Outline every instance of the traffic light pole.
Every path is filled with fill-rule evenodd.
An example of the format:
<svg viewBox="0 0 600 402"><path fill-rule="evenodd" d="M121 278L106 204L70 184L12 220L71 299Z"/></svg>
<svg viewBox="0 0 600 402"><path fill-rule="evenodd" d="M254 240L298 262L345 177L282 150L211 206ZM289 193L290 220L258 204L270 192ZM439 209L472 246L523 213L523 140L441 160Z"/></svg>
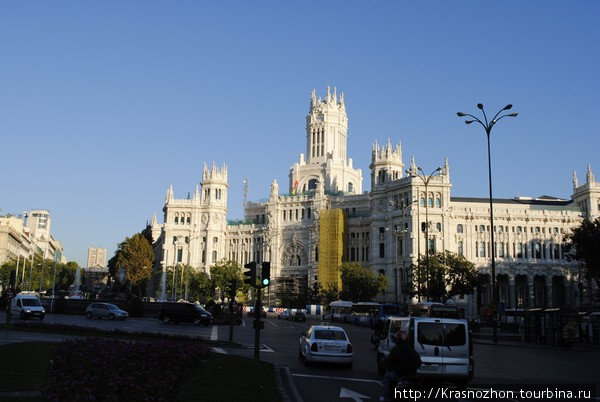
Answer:
<svg viewBox="0 0 600 402"><path fill-rule="evenodd" d="M261 323L260 318L262 310L262 300L261 302L262 289L256 288L257 296L256 303L254 311L255 319L255 333L254 356L254 360L260 360L260 325Z"/></svg>

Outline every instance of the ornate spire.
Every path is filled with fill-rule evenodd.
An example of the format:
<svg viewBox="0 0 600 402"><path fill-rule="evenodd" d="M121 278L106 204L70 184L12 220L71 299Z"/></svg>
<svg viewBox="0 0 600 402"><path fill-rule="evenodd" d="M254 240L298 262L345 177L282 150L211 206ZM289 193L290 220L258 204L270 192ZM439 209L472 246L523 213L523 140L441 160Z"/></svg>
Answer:
<svg viewBox="0 0 600 402"><path fill-rule="evenodd" d="M589 184L595 182L594 176L591 169L591 165L589 164L587 165L586 182Z"/></svg>
<svg viewBox="0 0 600 402"><path fill-rule="evenodd" d="M166 203L167 203L174 198L173 188L172 183L167 191L166 196Z"/></svg>
<svg viewBox="0 0 600 402"><path fill-rule="evenodd" d="M577 175L575 170L574 169L572 178L573 184L573 190L575 191L577 189L578 185L578 180Z"/></svg>
<svg viewBox="0 0 600 402"><path fill-rule="evenodd" d="M200 196L199 187L200 186L196 185L194 194L193 198L193 202L200 202Z"/></svg>
<svg viewBox="0 0 600 402"><path fill-rule="evenodd" d="M273 179L270 190L270 199L274 199L278 198L278 194L279 188L276 179Z"/></svg>
<svg viewBox="0 0 600 402"><path fill-rule="evenodd" d="M337 89L334 85L333 101L335 103L337 103Z"/></svg>
<svg viewBox="0 0 600 402"><path fill-rule="evenodd" d="M331 100L331 97L330 86L328 86L327 89L326 101L328 104Z"/></svg>
<svg viewBox="0 0 600 402"><path fill-rule="evenodd" d="M446 156L444 164L443 173L444 175L449 176L449 164L448 159Z"/></svg>
<svg viewBox="0 0 600 402"><path fill-rule="evenodd" d="M417 173L417 169L415 161L414 156L411 157L411 162L409 172L410 170L411 175L416 175Z"/></svg>
<svg viewBox="0 0 600 402"><path fill-rule="evenodd" d="M151 226L153 226L153 227L157 225L157 220L156 211L153 215L153 217L151 221Z"/></svg>
<svg viewBox="0 0 600 402"><path fill-rule="evenodd" d="M316 91L313 87L311 95L311 107L313 107L315 106L317 101L316 95Z"/></svg>

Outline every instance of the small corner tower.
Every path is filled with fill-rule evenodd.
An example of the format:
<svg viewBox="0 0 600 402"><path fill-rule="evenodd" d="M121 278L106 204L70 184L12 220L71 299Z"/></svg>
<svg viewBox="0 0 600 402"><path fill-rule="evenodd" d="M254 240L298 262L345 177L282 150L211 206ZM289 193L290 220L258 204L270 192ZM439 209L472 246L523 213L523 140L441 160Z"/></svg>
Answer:
<svg viewBox="0 0 600 402"><path fill-rule="evenodd" d="M403 176L404 165L402 161L402 151L400 142L393 148L389 137L385 146L380 146L376 141L373 145L372 150L372 161L370 165L371 173L371 187L372 191L378 187L390 181L401 179Z"/></svg>
<svg viewBox="0 0 600 402"><path fill-rule="evenodd" d="M598 217L600 217L600 182L596 182L589 163L587 166L586 178L586 182L579 187L577 177L575 170L573 173L573 192L572 199L577 207L581 208L583 214L586 219L593 220Z"/></svg>
<svg viewBox="0 0 600 402"><path fill-rule="evenodd" d="M201 184L203 192L202 195L202 205L227 207L227 196L228 186L227 182L228 178L227 167L225 164L220 169L214 162L210 170L204 163L202 180Z"/></svg>

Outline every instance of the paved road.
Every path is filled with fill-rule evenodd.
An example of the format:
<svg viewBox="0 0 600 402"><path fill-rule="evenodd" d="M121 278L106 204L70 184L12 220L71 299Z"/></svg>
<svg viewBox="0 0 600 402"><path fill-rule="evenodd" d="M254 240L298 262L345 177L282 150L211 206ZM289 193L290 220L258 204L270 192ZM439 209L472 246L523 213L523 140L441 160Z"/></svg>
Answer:
<svg viewBox="0 0 600 402"><path fill-rule="evenodd" d="M301 323L278 320L272 317L265 320L265 328L261 333L261 344L266 346L261 351L261 359L278 365L287 370L303 401L319 401L377 399L382 391L381 379L376 372L375 357L376 351L369 341L370 329L343 324L353 345L355 359L353 368L345 368L332 365L312 365L307 367L298 357L298 341L300 334L316 321ZM493 384L501 389L511 383L526 384L590 383L600 385L600 379L597 375L597 363L600 359L600 348L591 347L586 350L541 348L525 344L508 346L474 343L475 376L470 388ZM46 317L45 321L77 325L85 325L108 329L119 328L134 331L143 331L200 336L207 339L227 340L229 331L227 326L196 327L190 324L165 324L155 319L129 319L123 322L96 319L88 320L84 317L53 314ZM226 349L227 353L253 357L254 333L251 319L245 317L243 325L234 327L234 340L247 347L240 349ZM67 337L60 335L55 335L2 331L0 335L0 343L30 340L48 340L59 341ZM2 312L0 320L5 320Z"/></svg>

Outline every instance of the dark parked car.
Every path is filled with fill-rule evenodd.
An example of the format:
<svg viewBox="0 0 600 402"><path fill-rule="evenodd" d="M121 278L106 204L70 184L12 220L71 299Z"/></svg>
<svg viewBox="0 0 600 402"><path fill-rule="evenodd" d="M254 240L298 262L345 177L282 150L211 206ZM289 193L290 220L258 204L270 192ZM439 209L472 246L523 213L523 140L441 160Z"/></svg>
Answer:
<svg viewBox="0 0 600 402"><path fill-rule="evenodd" d="M161 307L158 318L167 323L171 322L175 323L184 322L189 322L195 325L208 325L212 322L213 316L200 305L189 303L177 303L169 302L161 304Z"/></svg>
<svg viewBox="0 0 600 402"><path fill-rule="evenodd" d="M306 316L304 312L300 311L295 311L297 312L293 313L292 318L293 321L306 322Z"/></svg>

